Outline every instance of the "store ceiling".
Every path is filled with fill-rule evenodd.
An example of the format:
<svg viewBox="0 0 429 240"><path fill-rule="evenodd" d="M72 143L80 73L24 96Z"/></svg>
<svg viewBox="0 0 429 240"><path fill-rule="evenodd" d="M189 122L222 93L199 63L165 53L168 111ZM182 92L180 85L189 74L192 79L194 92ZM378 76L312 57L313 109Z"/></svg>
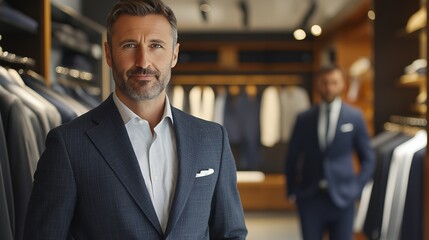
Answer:
<svg viewBox="0 0 429 240"><path fill-rule="evenodd" d="M179 30L182 32L214 32L218 31L225 32L290 32L302 26L303 22L308 23L303 27L309 29L314 23L326 28L335 21L340 20L362 4L366 0L164 0L164 2L172 8L175 13L178 20ZM211 11L207 13L204 21L204 17L199 7L203 1L208 3L211 7ZM313 8L314 11L309 10Z"/></svg>

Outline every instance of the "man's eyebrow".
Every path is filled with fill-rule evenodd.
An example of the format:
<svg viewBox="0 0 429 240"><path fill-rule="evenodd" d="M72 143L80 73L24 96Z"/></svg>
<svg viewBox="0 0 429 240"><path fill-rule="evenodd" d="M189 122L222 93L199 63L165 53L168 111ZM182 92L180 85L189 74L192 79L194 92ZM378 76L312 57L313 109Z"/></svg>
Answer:
<svg viewBox="0 0 429 240"><path fill-rule="evenodd" d="M166 42L160 39L153 39L149 40L150 43L154 43L165 44Z"/></svg>
<svg viewBox="0 0 429 240"><path fill-rule="evenodd" d="M133 43L138 42L136 40L132 39L127 39L123 40L117 44L120 46L127 43Z"/></svg>

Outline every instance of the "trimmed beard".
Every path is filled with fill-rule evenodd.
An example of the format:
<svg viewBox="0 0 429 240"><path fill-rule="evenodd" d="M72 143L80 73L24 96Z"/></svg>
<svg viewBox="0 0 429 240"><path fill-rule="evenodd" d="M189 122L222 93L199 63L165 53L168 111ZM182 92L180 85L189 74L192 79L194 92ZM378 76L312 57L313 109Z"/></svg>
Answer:
<svg viewBox="0 0 429 240"><path fill-rule="evenodd" d="M157 71L150 68L142 68L140 67L131 69L126 72L127 81L122 78L118 73L116 69L117 69L114 61L112 59L112 72L115 83L120 90L128 97L133 100L138 101L150 100L155 98L159 96L162 91L165 90L168 81L162 81L166 79L161 78L161 74ZM137 81L137 88L129 79L132 75L137 75L141 74L153 74L156 80L157 81L152 81L153 86L149 88L145 88L145 85L152 84L145 81Z"/></svg>

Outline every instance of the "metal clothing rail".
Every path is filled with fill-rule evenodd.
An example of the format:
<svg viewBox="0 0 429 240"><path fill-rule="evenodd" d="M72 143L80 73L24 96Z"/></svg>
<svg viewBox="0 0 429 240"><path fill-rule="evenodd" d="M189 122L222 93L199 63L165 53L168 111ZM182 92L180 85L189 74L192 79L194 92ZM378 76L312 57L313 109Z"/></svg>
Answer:
<svg viewBox="0 0 429 240"><path fill-rule="evenodd" d="M18 64L26 66L34 67L36 65L36 61L33 59L32 58L19 56L15 54L11 53L7 51L3 51L2 47L0 45L0 60L2 60L9 63Z"/></svg>

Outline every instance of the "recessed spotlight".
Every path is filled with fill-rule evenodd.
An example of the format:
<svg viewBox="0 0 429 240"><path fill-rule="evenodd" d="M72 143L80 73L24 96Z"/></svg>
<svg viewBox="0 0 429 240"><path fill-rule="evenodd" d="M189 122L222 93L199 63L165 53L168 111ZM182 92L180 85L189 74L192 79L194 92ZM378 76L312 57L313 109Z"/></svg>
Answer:
<svg viewBox="0 0 429 240"><path fill-rule="evenodd" d="M373 10L369 10L368 13L368 18L371 20L375 20L375 18L376 16L374 11Z"/></svg>
<svg viewBox="0 0 429 240"><path fill-rule="evenodd" d="M207 13L211 11L211 6L207 3L203 3L200 5L200 9L202 12L206 12Z"/></svg>
<svg viewBox="0 0 429 240"><path fill-rule="evenodd" d="M315 36L320 36L322 32L322 28L318 25L313 25L311 28L311 33Z"/></svg>
<svg viewBox="0 0 429 240"><path fill-rule="evenodd" d="M296 29L298 30L295 30L293 34L296 40L304 40L306 38L306 34L304 30L300 29Z"/></svg>

